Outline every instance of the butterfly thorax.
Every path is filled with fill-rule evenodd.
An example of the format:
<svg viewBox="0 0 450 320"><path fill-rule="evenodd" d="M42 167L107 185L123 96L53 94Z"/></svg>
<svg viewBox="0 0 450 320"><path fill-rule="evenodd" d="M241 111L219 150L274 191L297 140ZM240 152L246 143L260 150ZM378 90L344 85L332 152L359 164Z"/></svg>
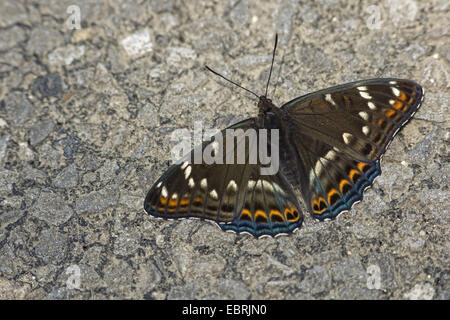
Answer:
<svg viewBox="0 0 450 320"><path fill-rule="evenodd" d="M277 108L272 102L272 100L267 98L264 96L260 96L259 98L258 107L260 111L265 112L275 108Z"/></svg>

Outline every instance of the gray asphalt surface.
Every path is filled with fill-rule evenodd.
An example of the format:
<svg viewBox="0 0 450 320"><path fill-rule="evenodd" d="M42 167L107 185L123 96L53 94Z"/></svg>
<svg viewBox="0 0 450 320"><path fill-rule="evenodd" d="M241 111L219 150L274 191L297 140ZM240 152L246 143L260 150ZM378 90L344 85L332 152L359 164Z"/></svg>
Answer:
<svg viewBox="0 0 450 320"><path fill-rule="evenodd" d="M303 1L181 1L177 0L125 1L29 1L1 0L0 11L0 299L450 299L449 165L450 33L448 1ZM150 186L169 167L172 131L182 128L192 131L196 120L218 129L257 113L256 103L251 96L225 83L202 68L206 64L257 92L263 91L269 70L275 32L281 36L271 89L277 88L272 100L279 105L303 94L350 81L378 77L393 77L413 79L425 88L426 98L420 110L397 136L383 158L382 173L361 203L332 222L315 222L307 213L303 228L289 236L261 239L222 232L213 223L195 220L160 221L144 213L143 200Z"/></svg>

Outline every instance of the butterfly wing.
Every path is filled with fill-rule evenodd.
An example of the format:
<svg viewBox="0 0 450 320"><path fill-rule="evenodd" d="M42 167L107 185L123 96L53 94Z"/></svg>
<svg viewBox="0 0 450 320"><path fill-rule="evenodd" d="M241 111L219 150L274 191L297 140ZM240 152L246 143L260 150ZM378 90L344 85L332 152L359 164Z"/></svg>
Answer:
<svg viewBox="0 0 450 320"><path fill-rule="evenodd" d="M209 141L205 141L200 148L203 153L207 148L215 155L221 149L225 151L221 154L222 164L215 163L207 165L204 158L201 164L192 164L186 159L194 159L195 148L181 163L172 165L152 187L145 198L144 209L151 215L168 219L196 217L215 221L224 231L247 232L255 236L270 235L274 236L281 233L289 233L300 227L303 220L294 191L281 174L269 175L261 175L261 164L258 159L251 159L254 154L250 150L260 141L252 141L242 134L233 136L233 148L227 148L228 142L227 129L242 130L243 133L257 129L256 120L252 118L243 121L222 131L223 145L213 138ZM227 149L234 151L231 156ZM227 161L227 157L231 157L232 161Z"/></svg>
<svg viewBox="0 0 450 320"><path fill-rule="evenodd" d="M303 164L296 173L291 173L295 178L295 185L300 188L306 203L314 217L321 220L335 217L340 213L351 208L353 204L362 199L364 190L371 185L376 177L381 174L380 161L383 154L397 132L414 114L420 106L424 96L421 86L411 80L393 79L370 79L334 87L297 98L283 105L281 109L289 113L289 138L294 148L293 157L298 159L286 159L294 165Z"/></svg>

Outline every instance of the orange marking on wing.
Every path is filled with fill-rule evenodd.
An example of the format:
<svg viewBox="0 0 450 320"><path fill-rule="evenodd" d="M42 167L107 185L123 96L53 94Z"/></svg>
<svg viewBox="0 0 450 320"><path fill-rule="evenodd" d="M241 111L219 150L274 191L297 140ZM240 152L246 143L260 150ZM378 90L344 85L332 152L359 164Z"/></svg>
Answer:
<svg viewBox="0 0 450 320"><path fill-rule="evenodd" d="M285 208L285 213L286 219L290 222L295 222L299 220L300 216L298 213L297 209L293 206L289 206L291 207Z"/></svg>
<svg viewBox="0 0 450 320"><path fill-rule="evenodd" d="M357 175L361 176L360 175L360 172L354 169L351 169L349 173L349 176L352 181L355 182L354 176Z"/></svg>
<svg viewBox="0 0 450 320"><path fill-rule="evenodd" d="M170 212L170 208L176 208L178 204L178 199L170 199L168 203L168 209ZM189 205L190 199L188 198L182 198L180 201L180 206L186 206L188 203ZM166 205L167 201L167 198L165 197L160 196L160 204L162 205ZM201 202L201 199L202 198L198 197L196 198L198 202Z"/></svg>
<svg viewBox="0 0 450 320"><path fill-rule="evenodd" d="M357 167L362 173L364 169L367 165L366 163L360 162L357 164Z"/></svg>
<svg viewBox="0 0 450 320"><path fill-rule="evenodd" d="M152 205L152 209L156 211L164 211L166 209L165 206L159 206L155 204L156 205ZM176 208L167 208L167 212L168 211L172 212L176 210Z"/></svg>
<svg viewBox="0 0 450 320"><path fill-rule="evenodd" d="M156 209L157 207L157 210L162 211L166 210L170 212L172 212L176 211L177 203L178 203L178 199L170 199L168 202L168 197L163 197L161 194L158 205L160 206L152 206L152 208ZM167 203L167 208L165 208L166 206Z"/></svg>
<svg viewBox="0 0 450 320"><path fill-rule="evenodd" d="M185 206L189 204L190 203L190 199L188 198L182 198L180 201L180 206Z"/></svg>
<svg viewBox="0 0 450 320"><path fill-rule="evenodd" d="M247 209L243 209L241 214L240 215L240 219L243 220L244 220L243 217L246 216L247 220L252 221L251 212Z"/></svg>
<svg viewBox="0 0 450 320"><path fill-rule="evenodd" d="M393 104L393 108L397 110L403 110L404 108L404 104L402 102L398 101L397 101Z"/></svg>
<svg viewBox="0 0 450 320"><path fill-rule="evenodd" d="M385 112L385 116L389 118L395 115L396 113L394 110L390 109Z"/></svg>
<svg viewBox="0 0 450 320"><path fill-rule="evenodd" d="M260 210L256 210L255 215L255 221L256 221L258 217L262 217L263 219L267 221L268 219L267 215L264 211Z"/></svg>
<svg viewBox="0 0 450 320"><path fill-rule="evenodd" d="M165 205L167 202L168 198L166 197L160 196L159 203L163 205Z"/></svg>
<svg viewBox="0 0 450 320"><path fill-rule="evenodd" d="M275 216L279 218L284 222L285 220L283 216L280 211L276 210L271 210L270 213L270 217L272 221L272 222L276 219L272 218Z"/></svg>
<svg viewBox="0 0 450 320"><path fill-rule="evenodd" d="M337 190L333 188L333 189L330 190L327 195L328 201L329 204L333 204L332 203L331 199L334 194L340 195L339 194Z"/></svg>
<svg viewBox="0 0 450 320"><path fill-rule="evenodd" d="M398 110L406 111L408 107L407 104L404 104L398 101L394 104L394 106L393 107ZM407 98L406 94L402 91L400 91L400 95L399 99L406 102ZM412 101L412 97L411 97L408 102L410 104Z"/></svg>
<svg viewBox="0 0 450 320"><path fill-rule="evenodd" d="M199 197L195 197L192 202L193 205L196 206L200 206L202 204L203 200L203 198Z"/></svg>
<svg viewBox="0 0 450 320"><path fill-rule="evenodd" d="M321 196L320 196L316 199L317 198L313 198L312 203L312 208L314 212L314 213L318 214L322 214L327 208L324 198ZM321 210L320 211L320 206L322 203L324 204L324 208Z"/></svg>
<svg viewBox="0 0 450 320"><path fill-rule="evenodd" d="M344 190L343 192L345 185L349 185L351 186L350 182L348 180L344 179L342 179L339 183L339 187L341 192L344 194L345 194Z"/></svg>

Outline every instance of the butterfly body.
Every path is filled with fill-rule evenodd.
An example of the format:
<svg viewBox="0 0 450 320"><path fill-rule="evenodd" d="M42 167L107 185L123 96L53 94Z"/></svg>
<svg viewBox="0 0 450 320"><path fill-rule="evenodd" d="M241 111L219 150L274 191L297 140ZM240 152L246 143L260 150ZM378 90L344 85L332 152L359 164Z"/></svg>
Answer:
<svg viewBox="0 0 450 320"><path fill-rule="evenodd" d="M290 233L301 226L303 219L296 192L301 194L306 207L313 217L319 220L331 219L348 210L363 198L363 193L381 173L380 162L383 154L397 132L415 113L423 100L423 91L420 85L410 80L394 79L371 79L346 84L315 92L295 99L278 108L265 96L259 96L258 117L245 120L226 129L259 130L278 130L279 171L272 175L262 175L260 170L263 166L262 162L250 163L251 148L245 148L245 163L193 164L185 160L172 166L154 185L147 194L144 205L146 211L153 216L168 218L196 217L215 221L224 231L247 232L258 237L266 235L273 236ZM202 151L216 143L212 139L203 143ZM237 141L236 146L251 144L244 138ZM267 147L274 151L274 144ZM236 160L238 155L232 154Z"/></svg>

